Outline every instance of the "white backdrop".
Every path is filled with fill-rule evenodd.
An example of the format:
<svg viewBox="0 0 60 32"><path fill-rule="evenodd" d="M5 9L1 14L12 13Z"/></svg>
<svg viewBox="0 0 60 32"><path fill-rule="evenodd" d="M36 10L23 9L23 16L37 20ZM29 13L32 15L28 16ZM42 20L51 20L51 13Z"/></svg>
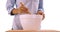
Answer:
<svg viewBox="0 0 60 32"><path fill-rule="evenodd" d="M44 0L44 8L46 16L45 20L42 21L41 25L41 29L44 30L44 29L47 30L47 29L52 30L59 30L60 32L60 0ZM13 16L8 15L8 13L6 9L6 1L8 0L0 0L0 32L3 32L7 30L10 30L12 27Z"/></svg>

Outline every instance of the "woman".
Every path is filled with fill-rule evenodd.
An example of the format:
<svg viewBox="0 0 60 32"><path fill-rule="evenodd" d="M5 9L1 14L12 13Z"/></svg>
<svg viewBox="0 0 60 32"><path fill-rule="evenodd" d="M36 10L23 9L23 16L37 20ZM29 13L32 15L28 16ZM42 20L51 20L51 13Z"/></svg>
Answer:
<svg viewBox="0 0 60 32"><path fill-rule="evenodd" d="M13 26L12 25L13 30L23 30L23 28L19 20L19 15L20 13L18 9L20 9L21 5L20 7L21 3L20 5L21 2L25 4L24 5L28 8L30 13L35 14L43 15L43 20L44 18L45 14L44 16L43 5L43 0L7 0L7 2L6 6L9 14L14 15L15 15L14 19ZM13 7L16 6L16 8Z"/></svg>

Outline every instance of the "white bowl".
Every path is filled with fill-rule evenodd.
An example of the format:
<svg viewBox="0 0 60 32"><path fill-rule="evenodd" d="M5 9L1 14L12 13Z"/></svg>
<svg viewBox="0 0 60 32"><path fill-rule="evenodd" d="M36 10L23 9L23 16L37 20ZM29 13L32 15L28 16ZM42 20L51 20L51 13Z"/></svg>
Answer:
<svg viewBox="0 0 60 32"><path fill-rule="evenodd" d="M40 30L42 18L42 15L35 15L23 14L25 15L20 15L20 18L21 24L24 30Z"/></svg>

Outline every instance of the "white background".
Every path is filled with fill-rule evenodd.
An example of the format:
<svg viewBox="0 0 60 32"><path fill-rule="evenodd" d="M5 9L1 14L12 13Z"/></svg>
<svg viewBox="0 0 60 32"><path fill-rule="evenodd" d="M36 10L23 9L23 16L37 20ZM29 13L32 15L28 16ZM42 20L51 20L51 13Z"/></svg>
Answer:
<svg viewBox="0 0 60 32"><path fill-rule="evenodd" d="M45 20L42 21L41 25L41 29L44 30L44 29L47 30L59 30L60 32L60 0L44 0L44 8L46 16ZM15 16L10 16L7 11L6 8L6 1L8 0L0 0L0 32L3 32L11 29L12 27L13 17Z"/></svg>

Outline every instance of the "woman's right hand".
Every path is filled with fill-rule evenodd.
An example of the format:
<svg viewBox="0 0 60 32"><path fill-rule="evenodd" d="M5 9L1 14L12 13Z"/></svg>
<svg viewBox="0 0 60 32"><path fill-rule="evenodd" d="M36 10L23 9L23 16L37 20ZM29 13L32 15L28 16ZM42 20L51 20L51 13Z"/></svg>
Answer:
<svg viewBox="0 0 60 32"><path fill-rule="evenodd" d="M20 7L18 9L20 12L20 14L30 14L29 9L23 4L25 3L20 2Z"/></svg>
<svg viewBox="0 0 60 32"><path fill-rule="evenodd" d="M14 8L12 11L12 12L14 15L19 14L20 14L20 11L19 10Z"/></svg>
<svg viewBox="0 0 60 32"><path fill-rule="evenodd" d="M20 6L20 7L15 9L15 7L12 11L12 13L15 14L31 14L28 9L29 8L25 7L25 6L21 1Z"/></svg>

